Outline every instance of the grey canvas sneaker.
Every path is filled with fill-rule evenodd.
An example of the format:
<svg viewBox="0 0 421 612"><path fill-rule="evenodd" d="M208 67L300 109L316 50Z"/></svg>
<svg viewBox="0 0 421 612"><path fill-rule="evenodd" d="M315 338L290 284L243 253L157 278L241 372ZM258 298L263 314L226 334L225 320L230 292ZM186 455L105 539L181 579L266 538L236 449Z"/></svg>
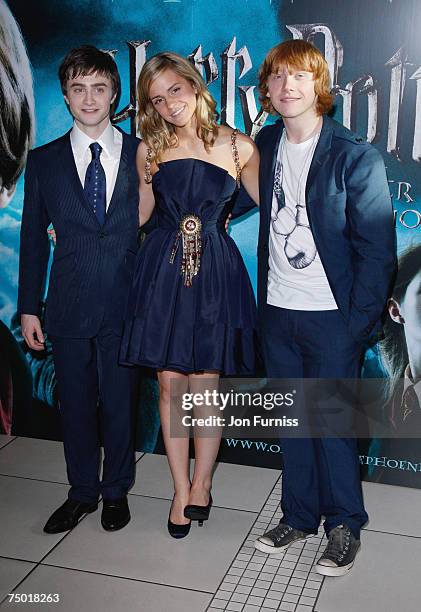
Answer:
<svg viewBox="0 0 421 612"><path fill-rule="evenodd" d="M286 524L281 522L274 528L267 532L256 540L254 544L255 548L260 551L269 554L280 553L287 549L292 544L297 541L303 540L309 538L313 535L296 529Z"/></svg>
<svg viewBox="0 0 421 612"><path fill-rule="evenodd" d="M353 566L356 554L360 546L360 541L356 539L347 525L339 525L330 531L327 545L325 550L315 566L316 571L320 574L326 576L333 576L333 577L345 575Z"/></svg>

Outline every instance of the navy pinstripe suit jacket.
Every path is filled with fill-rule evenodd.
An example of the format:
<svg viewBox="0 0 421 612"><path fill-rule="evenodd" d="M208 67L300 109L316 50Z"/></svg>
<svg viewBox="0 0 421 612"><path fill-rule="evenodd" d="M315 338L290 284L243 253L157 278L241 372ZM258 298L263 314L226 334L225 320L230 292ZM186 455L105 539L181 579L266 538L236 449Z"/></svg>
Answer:
<svg viewBox="0 0 421 612"><path fill-rule="evenodd" d="M50 251L47 227L52 223L57 235L49 281L45 321L45 330L53 336L88 338L96 335L104 319L120 334L137 246L138 214L138 179L135 160L139 140L124 133L119 167L114 190L108 209L104 225L100 225L84 194L73 157L69 133L29 153L25 175L25 193L21 232L18 307L19 313L40 315L41 300L44 292L47 267Z"/></svg>

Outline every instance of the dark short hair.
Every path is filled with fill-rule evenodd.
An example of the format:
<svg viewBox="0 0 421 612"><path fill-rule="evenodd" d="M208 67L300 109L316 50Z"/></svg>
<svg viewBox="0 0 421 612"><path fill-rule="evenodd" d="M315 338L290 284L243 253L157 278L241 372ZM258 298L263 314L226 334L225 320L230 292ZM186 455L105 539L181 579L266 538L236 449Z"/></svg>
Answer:
<svg viewBox="0 0 421 612"><path fill-rule="evenodd" d="M66 95L67 87L67 81L81 76L85 76L97 73L107 77L111 80L113 93L118 95L120 91L120 78L116 64L110 53L101 50L91 45L82 45L84 46L72 49L65 57L60 66L58 71L62 92ZM115 102L112 107L114 110Z"/></svg>
<svg viewBox="0 0 421 612"><path fill-rule="evenodd" d="M6 4L0 0L0 64L2 68L0 74L0 188L11 189L16 182L22 172L26 162L27 154L33 143L34 137L34 103L31 68L23 39L17 23Z"/></svg>

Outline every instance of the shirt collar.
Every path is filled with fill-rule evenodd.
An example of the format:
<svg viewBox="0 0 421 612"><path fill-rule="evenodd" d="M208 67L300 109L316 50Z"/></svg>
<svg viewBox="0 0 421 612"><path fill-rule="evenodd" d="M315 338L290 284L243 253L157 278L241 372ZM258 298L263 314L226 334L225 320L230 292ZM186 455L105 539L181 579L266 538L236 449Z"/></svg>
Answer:
<svg viewBox="0 0 421 612"><path fill-rule="evenodd" d="M101 146L103 150L102 155L103 153L106 158L113 157L116 145L115 130L110 121L107 126L99 138L93 139L86 134L74 123L70 134L71 144L76 157L79 159L83 159L85 155L86 155L90 145L94 142L98 142Z"/></svg>

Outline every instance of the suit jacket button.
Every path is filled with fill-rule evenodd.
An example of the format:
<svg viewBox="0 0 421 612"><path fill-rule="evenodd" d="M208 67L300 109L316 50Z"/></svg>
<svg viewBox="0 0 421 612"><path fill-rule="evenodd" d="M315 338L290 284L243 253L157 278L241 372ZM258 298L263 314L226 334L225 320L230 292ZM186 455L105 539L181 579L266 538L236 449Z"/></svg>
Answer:
<svg viewBox="0 0 421 612"><path fill-rule="evenodd" d="M355 138L356 142L361 143L362 143L364 139L361 137L357 137Z"/></svg>
<svg viewBox="0 0 421 612"><path fill-rule="evenodd" d="M99 238L101 239L105 237L105 233L104 232L100 232L99 234Z"/></svg>

